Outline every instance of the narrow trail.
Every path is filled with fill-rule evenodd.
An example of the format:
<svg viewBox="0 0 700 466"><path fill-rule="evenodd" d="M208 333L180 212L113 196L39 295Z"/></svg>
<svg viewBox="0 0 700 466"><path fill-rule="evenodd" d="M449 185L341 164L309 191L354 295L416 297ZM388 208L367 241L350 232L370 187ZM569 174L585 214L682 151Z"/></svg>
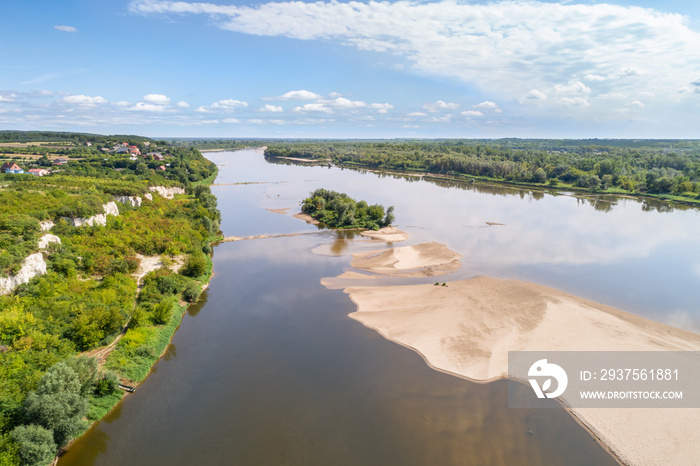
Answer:
<svg viewBox="0 0 700 466"><path fill-rule="evenodd" d="M135 309L137 305L136 301L144 285L142 281L143 277L150 271L155 270L163 265L159 256L152 257L139 255L140 263L139 268L133 276L137 279L137 290L132 313ZM80 354L96 358L98 361L98 366L102 367L106 359L116 347L120 340L126 333L131 319L131 315L124 325L116 337L109 345L88 351ZM184 257L177 257L174 261L172 268L175 272L184 264Z"/></svg>

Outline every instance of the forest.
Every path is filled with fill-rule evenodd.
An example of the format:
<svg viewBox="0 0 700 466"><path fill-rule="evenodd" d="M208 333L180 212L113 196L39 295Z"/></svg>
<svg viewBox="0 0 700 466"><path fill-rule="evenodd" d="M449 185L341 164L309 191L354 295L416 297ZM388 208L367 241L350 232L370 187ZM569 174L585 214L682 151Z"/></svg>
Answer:
<svg viewBox="0 0 700 466"><path fill-rule="evenodd" d="M129 168L130 160L117 153L73 160L52 175L41 177L19 174L0 176L0 278L16 272L28 254L40 252L47 265L47 272L18 287L13 293L0 296L0 465L49 464L59 448L86 429L90 422L102 418L122 396L118 383L135 384L142 380L166 347L188 304L196 301L211 272L211 241L218 237L220 217L215 198L205 182L216 174L216 167L196 150L161 146L172 155L165 160L176 163L181 173L159 173L147 166ZM61 217L86 217L102 211L102 205L120 195L144 196L150 186L181 186L187 192L170 200L155 194L138 207L118 202L119 216L108 216L106 225L75 227ZM164 266L142 277L140 293L133 273L137 270L141 256L157 257ZM90 351L108 344L127 329L115 349L99 368ZM44 232L58 236L61 240L40 251L37 241ZM51 231L41 232L39 222L49 220L55 223ZM58 140L51 132L45 138ZM123 171L114 169L125 163ZM176 273L175 264L182 263Z"/></svg>
<svg viewBox="0 0 700 466"><path fill-rule="evenodd" d="M700 202L700 140L551 140L501 139L497 140L398 140L376 141L302 141L270 143L265 152L266 157L288 157L313 159L330 162L341 166L431 173L457 178L474 178L516 184L536 185L560 189L646 195L693 203Z"/></svg>
<svg viewBox="0 0 700 466"><path fill-rule="evenodd" d="M391 224L394 219L394 207L390 206L386 211L382 205L369 205L364 201L355 201L346 194L319 188L313 192L303 202L301 211L331 228L350 229L358 228L376 230Z"/></svg>

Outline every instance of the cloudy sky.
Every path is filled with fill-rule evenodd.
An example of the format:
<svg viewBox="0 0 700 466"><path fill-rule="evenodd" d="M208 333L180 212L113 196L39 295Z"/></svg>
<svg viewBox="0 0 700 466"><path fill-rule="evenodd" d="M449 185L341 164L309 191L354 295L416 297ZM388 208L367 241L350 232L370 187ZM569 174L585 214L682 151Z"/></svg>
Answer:
<svg viewBox="0 0 700 466"><path fill-rule="evenodd" d="M639 0L595 1L392 1L383 2L297 1L254 2L225 0L203 3L184 1L130 0L25 0L2 5L0 24L0 129L53 130L167 136L244 137L527 137L700 138L700 2Z"/></svg>

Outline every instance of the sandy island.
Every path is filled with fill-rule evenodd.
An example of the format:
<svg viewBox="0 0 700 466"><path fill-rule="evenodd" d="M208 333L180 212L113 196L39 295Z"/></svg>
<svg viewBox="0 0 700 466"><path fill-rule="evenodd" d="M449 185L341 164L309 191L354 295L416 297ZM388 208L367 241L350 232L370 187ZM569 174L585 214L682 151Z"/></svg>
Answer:
<svg viewBox="0 0 700 466"><path fill-rule="evenodd" d="M550 288L527 282L478 276L474 279L450 282L445 286L426 285L349 287L344 290L357 305L357 310L349 316L389 339L417 351L432 368L483 383L506 376L508 351L570 350L627 351L691 350L700 352L700 335L684 331ZM700 409L607 408L603 409L575 408L568 410L625 464L643 465L672 464L698 464L700 456ZM353 266L374 273L386 273L387 264L393 263L393 268L407 270L427 264L443 263L449 252L460 257L437 242L412 247L413 251L396 249L353 259ZM368 278L356 272L347 272L338 278ZM323 284L333 285L333 279L324 279Z"/></svg>
<svg viewBox="0 0 700 466"><path fill-rule="evenodd" d="M380 239L387 242L398 242L406 240L409 236L407 232L402 231L395 227L389 226L376 231L369 230L362 232L362 235L367 237L376 239Z"/></svg>

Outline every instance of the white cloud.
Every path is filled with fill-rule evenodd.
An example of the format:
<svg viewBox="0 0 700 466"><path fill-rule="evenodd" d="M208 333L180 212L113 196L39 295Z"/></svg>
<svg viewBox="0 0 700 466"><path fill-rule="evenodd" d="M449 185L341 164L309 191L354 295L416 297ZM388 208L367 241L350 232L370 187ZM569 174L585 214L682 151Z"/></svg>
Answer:
<svg viewBox="0 0 700 466"><path fill-rule="evenodd" d="M54 29L64 32L78 32L77 28L71 26L61 25L58 25L54 26Z"/></svg>
<svg viewBox="0 0 700 466"><path fill-rule="evenodd" d="M495 110L499 108L499 107L495 102L489 101L485 101L478 104L473 105L474 108L477 108L489 110Z"/></svg>
<svg viewBox="0 0 700 466"><path fill-rule="evenodd" d="M280 106L276 106L268 104L267 104L260 108L260 111L267 112L282 112L283 110L284 109Z"/></svg>
<svg viewBox="0 0 700 466"><path fill-rule="evenodd" d="M343 97L339 97L333 100L322 102L332 107L344 109L360 108L367 107L367 103L360 101L352 101Z"/></svg>
<svg viewBox="0 0 700 466"><path fill-rule="evenodd" d="M565 106L572 107L588 107L590 104L587 98L581 97L564 97L559 99L559 102Z"/></svg>
<svg viewBox="0 0 700 466"><path fill-rule="evenodd" d="M612 74L616 77L637 76L645 73L642 72L642 71L634 67L620 67Z"/></svg>
<svg viewBox="0 0 700 466"><path fill-rule="evenodd" d="M469 117L479 117L483 116L483 113L480 111L471 110L469 111L465 111L461 112L461 115Z"/></svg>
<svg viewBox="0 0 700 466"><path fill-rule="evenodd" d="M605 81L608 79L607 77L595 74L589 74L585 75L584 80L589 81L598 82Z"/></svg>
<svg viewBox="0 0 700 466"><path fill-rule="evenodd" d="M422 108L430 112L436 112L442 110L454 110L459 109L460 105L456 103L452 103L441 101L443 100L439 100L435 102L426 103L422 105Z"/></svg>
<svg viewBox="0 0 700 466"><path fill-rule="evenodd" d="M0 94L0 102L14 102L16 99L16 94L12 93L8 94Z"/></svg>
<svg viewBox="0 0 700 466"><path fill-rule="evenodd" d="M394 106L388 103L373 103L369 105L369 108L377 110L378 113L388 113L388 110L394 109Z"/></svg>
<svg viewBox="0 0 700 466"><path fill-rule="evenodd" d="M645 106L645 104L638 100L636 100L631 102L631 105L641 108L644 108Z"/></svg>
<svg viewBox="0 0 700 466"><path fill-rule="evenodd" d="M204 113L217 112L225 113L234 111L237 108L247 107L249 103L233 99L228 99L226 100L220 100L211 104L210 106L202 106L198 107L195 111Z"/></svg>
<svg viewBox="0 0 700 466"><path fill-rule="evenodd" d="M167 96L159 94L150 94L143 96L143 97L142 101L157 104L166 105L164 104L169 104L170 100Z"/></svg>
<svg viewBox="0 0 700 466"><path fill-rule="evenodd" d="M547 100L547 95L541 91L540 91L536 89L531 89L528 93L524 95L521 101L540 101Z"/></svg>
<svg viewBox="0 0 700 466"><path fill-rule="evenodd" d="M94 96L94 97L82 95L70 95L62 98L61 100L67 103L88 106L107 103L107 100L100 96Z"/></svg>
<svg viewBox="0 0 700 466"><path fill-rule="evenodd" d="M591 89L580 81L571 81L566 84L558 84L552 87L554 91L560 94L591 94Z"/></svg>
<svg viewBox="0 0 700 466"><path fill-rule="evenodd" d="M112 104L118 107L127 107L131 105L131 103L127 101L117 101Z"/></svg>
<svg viewBox="0 0 700 466"><path fill-rule="evenodd" d="M142 102L138 102L137 104L127 109L133 111L154 112L158 113L159 112L167 112L174 111L165 105L150 103Z"/></svg>
<svg viewBox="0 0 700 466"><path fill-rule="evenodd" d="M317 112L329 114L333 113L333 109L322 103L307 103L302 106L296 107L292 110L295 112L299 112L303 113L308 112Z"/></svg>
<svg viewBox="0 0 700 466"><path fill-rule="evenodd" d="M272 124L279 125L285 124L285 120L279 119L268 119L268 123Z"/></svg>
<svg viewBox="0 0 700 466"><path fill-rule="evenodd" d="M309 91L303 90L299 90L295 91L290 91L280 96L276 97L267 98L263 98L263 100L281 100L285 101L290 100L306 101L313 100L317 100L322 98L322 96L318 94Z"/></svg>
<svg viewBox="0 0 700 466"><path fill-rule="evenodd" d="M264 120L260 119L250 119L246 121L248 122L246 123L253 124L264 124Z"/></svg>
<svg viewBox="0 0 700 466"><path fill-rule="evenodd" d="M182 108L189 108L190 106L190 104L184 101L179 101L176 105L177 107Z"/></svg>
<svg viewBox="0 0 700 466"><path fill-rule="evenodd" d="M240 120L235 118L227 118L222 120L223 123L234 124L240 123Z"/></svg>
<svg viewBox="0 0 700 466"><path fill-rule="evenodd" d="M422 112L410 112L412 113L408 113L407 116L416 117L423 117L427 116L427 114Z"/></svg>
<svg viewBox="0 0 700 466"><path fill-rule="evenodd" d="M697 56L700 33L692 29L686 17L649 8L598 3L587 4L524 0L482 2L434 1L430 2L401 0L391 2L321 1L310 3L295 1L271 1L252 6L149 0L132 0L129 7L134 12L145 14L200 14L212 17L213 23L226 30L262 36L279 36L303 40L324 40L359 49L389 53L403 57L411 70L424 74L453 78L512 100L520 99L533 89L543 90L552 89L561 98L544 100L541 105L555 105L563 100L581 102L595 99L597 94L624 93L631 96L650 88L670 105L681 105L697 87L687 85L700 75L700 62L688 58ZM319 100L321 96L305 91L293 91L279 97L283 100ZM607 115L612 107L601 105L595 108ZM596 84L593 90L584 85L582 81Z"/></svg>

